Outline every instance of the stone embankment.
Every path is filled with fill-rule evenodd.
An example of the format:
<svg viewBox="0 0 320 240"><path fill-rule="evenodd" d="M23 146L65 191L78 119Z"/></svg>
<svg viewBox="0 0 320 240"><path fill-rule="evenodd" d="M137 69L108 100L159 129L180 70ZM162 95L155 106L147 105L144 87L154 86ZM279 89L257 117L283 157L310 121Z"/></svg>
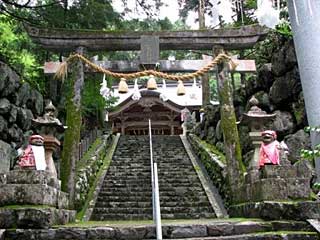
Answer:
<svg viewBox="0 0 320 240"><path fill-rule="evenodd" d="M31 128L31 120L40 115L43 111L43 96L37 91L31 88L28 83L23 83L19 75L6 64L0 61L0 170L4 171L8 171L13 161L14 149L21 147L25 140L23 134Z"/></svg>

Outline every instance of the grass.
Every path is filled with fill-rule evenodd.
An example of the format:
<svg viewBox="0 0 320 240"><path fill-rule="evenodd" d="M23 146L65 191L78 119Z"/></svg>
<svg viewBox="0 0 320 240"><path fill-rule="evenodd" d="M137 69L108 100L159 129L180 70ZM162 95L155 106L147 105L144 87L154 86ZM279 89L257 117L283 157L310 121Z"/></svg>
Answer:
<svg viewBox="0 0 320 240"><path fill-rule="evenodd" d="M90 227L113 226L137 226L154 225L154 224L153 220L130 220L126 221L83 221L72 223L66 224L68 225L58 226L54 226L57 227L72 227L85 228ZM221 222L249 222L247 221L253 222L251 221L258 222L265 222L264 220L255 218L213 218L211 219L162 219L161 221L163 225L178 224L205 224Z"/></svg>
<svg viewBox="0 0 320 240"><path fill-rule="evenodd" d="M11 210L18 209L23 209L27 208L32 209L45 209L49 208L51 209L55 209L57 208L47 205L8 205L6 206L2 206L1 205L0 210L7 209L13 209Z"/></svg>

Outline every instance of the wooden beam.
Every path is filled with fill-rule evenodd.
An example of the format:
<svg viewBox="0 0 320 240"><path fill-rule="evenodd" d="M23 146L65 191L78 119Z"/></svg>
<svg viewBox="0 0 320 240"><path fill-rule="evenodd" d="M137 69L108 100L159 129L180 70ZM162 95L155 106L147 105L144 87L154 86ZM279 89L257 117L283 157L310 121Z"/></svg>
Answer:
<svg viewBox="0 0 320 240"><path fill-rule="evenodd" d="M148 127L148 123L147 121L143 122L139 121L132 121L130 122L124 122L123 124L119 123L116 123L116 127L118 128L123 127L125 128L130 127ZM165 121L152 121L152 125L155 126L168 126L169 129L170 127L171 123L174 126L178 127L181 125L177 122Z"/></svg>
<svg viewBox="0 0 320 240"><path fill-rule="evenodd" d="M117 51L140 50L141 36L144 35L159 36L160 50L210 50L217 44L227 50L252 48L256 42L264 39L269 31L267 28L257 25L243 26L239 28L218 29L198 30L147 32L125 32L85 30L71 30L61 29L41 28L25 25L26 30L34 42L49 50L61 52L62 51L73 51L78 46L86 47L90 51Z"/></svg>
<svg viewBox="0 0 320 240"><path fill-rule="evenodd" d="M159 60L160 66L160 71L167 72L192 72L196 71L210 63L211 59L207 59L203 60L177 60L173 61L165 60ZM95 64L102 66L102 67L111 71L118 72L127 73L132 72L136 72L141 70L139 66L140 63L137 61L95 61ZM247 73L251 73L256 72L256 66L254 60L236 60L235 58L234 62L238 64L234 72ZM59 62L46 62L44 66L44 74L54 74L58 69L61 63ZM90 73L88 72L93 72L91 69L85 68L85 72ZM211 69L216 71L216 68Z"/></svg>

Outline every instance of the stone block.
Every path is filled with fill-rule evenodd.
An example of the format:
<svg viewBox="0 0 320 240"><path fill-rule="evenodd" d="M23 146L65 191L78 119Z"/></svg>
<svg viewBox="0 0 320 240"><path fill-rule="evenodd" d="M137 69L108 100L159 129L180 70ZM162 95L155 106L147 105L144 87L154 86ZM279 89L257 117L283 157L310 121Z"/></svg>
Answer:
<svg viewBox="0 0 320 240"><path fill-rule="evenodd" d="M64 192L60 191L58 191L57 194L58 194L57 201L57 208L60 209L68 209L69 207L69 203L68 194Z"/></svg>
<svg viewBox="0 0 320 240"><path fill-rule="evenodd" d="M213 224L210 224L207 226L208 236L223 236L232 235L233 231L234 231L234 227L232 223L217 223Z"/></svg>
<svg viewBox="0 0 320 240"><path fill-rule="evenodd" d="M10 171L6 173L7 179L7 184L46 184L57 189L60 189L60 184L58 179L53 176L53 175L46 171L28 170L13 170L15 171Z"/></svg>
<svg viewBox="0 0 320 240"><path fill-rule="evenodd" d="M81 228L58 228L60 229L56 229L56 231L54 231L54 238L52 239L57 239L62 240L66 239L75 240L75 239L80 240L87 240L86 231L85 229Z"/></svg>
<svg viewBox="0 0 320 240"><path fill-rule="evenodd" d="M124 228L118 228L116 232L116 236L115 239L124 240L144 239L144 236L148 235L147 234L147 229L143 227L128 227Z"/></svg>
<svg viewBox="0 0 320 240"><path fill-rule="evenodd" d="M86 232L87 239L97 239L95 240L102 239L114 239L115 237L116 232L114 228L108 227L97 227L93 228L88 228Z"/></svg>
<svg viewBox="0 0 320 240"><path fill-rule="evenodd" d="M254 170L249 170L245 176L245 182L249 184L250 184L260 179L261 171L256 169L252 169Z"/></svg>
<svg viewBox="0 0 320 240"><path fill-rule="evenodd" d="M237 202L238 203L251 201L252 195L252 189L251 184L245 184L241 186L239 190L237 195L235 197L235 202Z"/></svg>
<svg viewBox="0 0 320 240"><path fill-rule="evenodd" d="M302 160L300 161L299 161L294 165L297 169L297 176L298 178L302 178L311 179L313 174L314 168L309 160Z"/></svg>
<svg viewBox="0 0 320 240"><path fill-rule="evenodd" d="M295 178L297 175L297 171L296 167L292 166L285 166L269 165L265 165L261 170L262 174L262 178Z"/></svg>
<svg viewBox="0 0 320 240"><path fill-rule="evenodd" d="M271 231L272 230L272 226L270 224L264 223L259 223L250 221L246 221L244 222L239 222L234 224L234 229L233 233L234 235L247 234L257 232Z"/></svg>
<svg viewBox="0 0 320 240"><path fill-rule="evenodd" d="M310 181L309 179L301 178L289 178L291 179L286 179L287 182L288 198L293 199L310 199L311 190L310 187Z"/></svg>
<svg viewBox="0 0 320 240"><path fill-rule="evenodd" d="M175 226L173 229L173 230L170 235L170 238L180 238L205 237L208 235L207 231L207 227L203 225L190 225L186 226Z"/></svg>
<svg viewBox="0 0 320 240"><path fill-rule="evenodd" d="M0 172L8 172L10 169L10 163L12 156L12 149L10 145L5 142L1 140L0 141Z"/></svg>
<svg viewBox="0 0 320 240"><path fill-rule="evenodd" d="M65 224L69 222L74 221L75 217L75 211L65 210L61 210L53 208L36 207L32 208L28 207L24 208L23 207L19 208L0 208L0 228L19 228L24 229L31 228L35 229L42 228L47 228L53 225L58 225Z"/></svg>
<svg viewBox="0 0 320 240"><path fill-rule="evenodd" d="M0 206L13 205L25 205L29 204L34 205L46 205L56 207L58 199L58 190L52 187L45 184L34 184L30 185L26 184L2 184L0 187Z"/></svg>
<svg viewBox="0 0 320 240"><path fill-rule="evenodd" d="M279 178L271 178L269 179L262 179L258 181L251 185L252 196L251 197L251 201L256 201L277 200L286 200L288 197L286 180Z"/></svg>
<svg viewBox="0 0 320 240"><path fill-rule="evenodd" d="M290 202L265 201L265 202L248 203L230 206L229 213L230 217L247 217L260 218L268 220L281 220L285 219L290 220L298 220L315 219L320 218L320 202L312 201Z"/></svg>

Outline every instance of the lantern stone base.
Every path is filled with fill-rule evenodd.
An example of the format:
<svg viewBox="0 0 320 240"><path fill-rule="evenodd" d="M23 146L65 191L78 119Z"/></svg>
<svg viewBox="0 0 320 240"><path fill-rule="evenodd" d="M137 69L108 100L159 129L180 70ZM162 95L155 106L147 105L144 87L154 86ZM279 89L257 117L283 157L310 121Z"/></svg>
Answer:
<svg viewBox="0 0 320 240"><path fill-rule="evenodd" d="M73 221L75 217L75 211L65 210L69 208L68 194L60 190L60 184L57 178L53 175L46 171L26 170L16 170L5 173L0 173L0 227L14 227L18 225L21 228L37 228L48 227L54 224L64 224L70 221Z"/></svg>

